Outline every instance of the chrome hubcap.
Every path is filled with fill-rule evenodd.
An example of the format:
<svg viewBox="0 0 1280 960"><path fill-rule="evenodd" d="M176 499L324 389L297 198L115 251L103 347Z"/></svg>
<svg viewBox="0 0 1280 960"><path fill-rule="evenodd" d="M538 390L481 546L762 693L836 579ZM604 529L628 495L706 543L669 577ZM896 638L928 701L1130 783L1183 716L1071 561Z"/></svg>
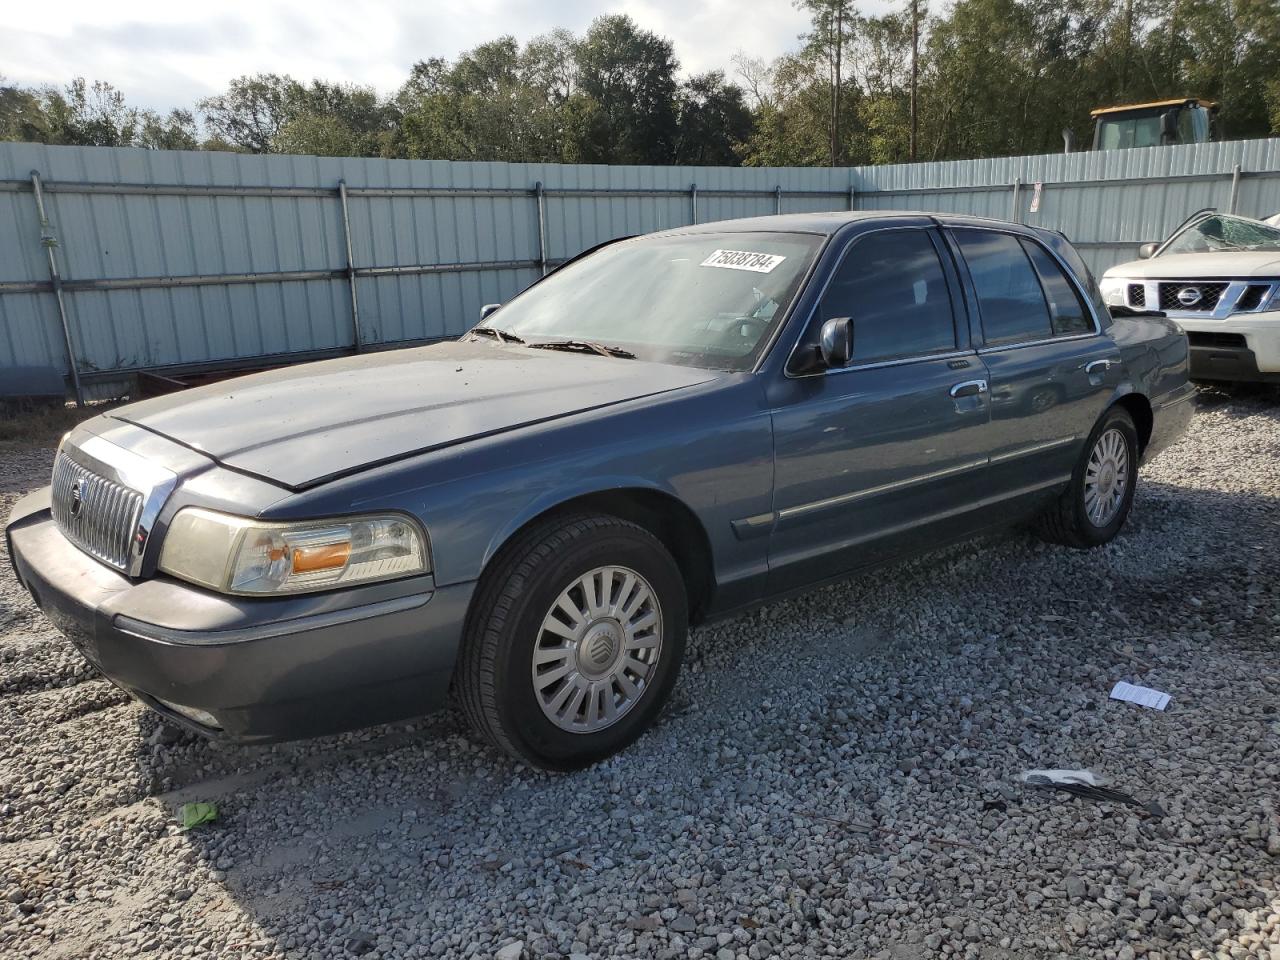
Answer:
<svg viewBox="0 0 1280 960"><path fill-rule="evenodd" d="M1124 436L1120 430L1113 428L1105 431L1098 439L1089 458L1084 481L1084 503L1086 515L1094 527L1105 527L1115 518L1125 497L1129 482L1129 455L1128 446Z"/></svg>
<svg viewBox="0 0 1280 960"><path fill-rule="evenodd" d="M609 566L594 568L575 580L560 594L542 621L532 660L532 684L542 712L560 728L573 733L592 733L614 724L634 708L648 686L662 650L662 616L656 595L645 578L627 567Z"/></svg>

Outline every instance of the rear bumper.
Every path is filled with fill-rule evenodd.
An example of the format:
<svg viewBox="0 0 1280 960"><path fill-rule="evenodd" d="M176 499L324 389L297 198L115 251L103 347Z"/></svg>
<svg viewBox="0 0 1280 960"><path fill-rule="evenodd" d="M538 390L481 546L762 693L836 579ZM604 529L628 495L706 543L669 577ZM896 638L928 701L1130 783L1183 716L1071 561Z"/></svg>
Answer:
<svg viewBox="0 0 1280 960"><path fill-rule="evenodd" d="M51 521L46 490L18 502L5 533L16 573L50 621L110 680L176 722L208 736L240 742L283 740L325 734L427 713L444 705L473 584L436 588L428 576L308 597L257 599L223 597L169 578L134 581L82 553L66 540Z"/></svg>
<svg viewBox="0 0 1280 960"><path fill-rule="evenodd" d="M1194 413L1196 390L1193 384L1185 382L1182 386L1157 399L1152 402L1152 433L1143 452L1143 462L1152 459L1183 436L1189 425Z"/></svg>

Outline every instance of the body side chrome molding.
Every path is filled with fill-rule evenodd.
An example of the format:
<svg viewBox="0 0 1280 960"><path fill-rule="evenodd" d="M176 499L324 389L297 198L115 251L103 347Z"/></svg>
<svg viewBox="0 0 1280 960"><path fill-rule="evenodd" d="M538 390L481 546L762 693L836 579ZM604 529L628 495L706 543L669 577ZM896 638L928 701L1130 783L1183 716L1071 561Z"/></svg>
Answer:
<svg viewBox="0 0 1280 960"><path fill-rule="evenodd" d="M788 520L817 511L855 502L988 466L1055 449L1074 443L1080 438L1073 436L1037 443L993 456L910 477L900 480L789 507L777 511L731 521L731 525L738 539L747 539L768 532L774 523Z"/></svg>
<svg viewBox="0 0 1280 960"><path fill-rule="evenodd" d="M978 469L987 465L988 459L982 458L934 471L824 499L785 508L777 512L777 519L781 521L836 506L854 502L939 479Z"/></svg>
<svg viewBox="0 0 1280 960"><path fill-rule="evenodd" d="M820 553L833 553L875 540L889 538L918 527L948 519L969 512L997 505L1002 502L1037 493L1071 482L1071 474L1066 474L1018 488L1005 494L994 495L904 522L885 529L863 534L812 550L788 558L788 562L800 562L812 558Z"/></svg>
<svg viewBox="0 0 1280 960"><path fill-rule="evenodd" d="M991 464L1001 463L1037 453L1044 452L1072 444L1078 440L1077 436L1073 435L1068 437L1032 444L989 457Z"/></svg>

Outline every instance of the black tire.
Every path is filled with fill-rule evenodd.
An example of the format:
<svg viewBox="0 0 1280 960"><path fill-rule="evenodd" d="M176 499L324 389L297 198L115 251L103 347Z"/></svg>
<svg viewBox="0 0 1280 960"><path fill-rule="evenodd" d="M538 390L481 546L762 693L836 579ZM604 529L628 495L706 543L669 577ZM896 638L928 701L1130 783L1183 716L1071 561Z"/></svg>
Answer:
<svg viewBox="0 0 1280 960"><path fill-rule="evenodd" d="M651 725L674 688L684 651L688 627L688 602L680 568L659 540L642 527L608 514L552 517L519 534L497 557L483 576L472 604L457 670L454 692L471 725L491 743L530 765L552 770L574 770L590 765L627 747ZM534 650L542 631L543 618L564 589L597 566L623 565L642 575L657 596L662 627L661 648L648 680L632 707L611 725L594 732L569 732L554 724L540 707L531 677Z"/></svg>
<svg viewBox="0 0 1280 960"><path fill-rule="evenodd" d="M1089 437L1067 488L1033 523L1033 530L1042 540L1078 549L1089 549L1103 545L1112 540L1123 526L1130 511L1136 486L1139 449L1137 430L1130 415L1122 407L1112 407L1100 418ZM1085 481L1091 455L1102 436L1114 428L1124 439L1128 462L1128 477L1127 486L1114 516L1103 525L1097 525L1089 518L1085 503Z"/></svg>

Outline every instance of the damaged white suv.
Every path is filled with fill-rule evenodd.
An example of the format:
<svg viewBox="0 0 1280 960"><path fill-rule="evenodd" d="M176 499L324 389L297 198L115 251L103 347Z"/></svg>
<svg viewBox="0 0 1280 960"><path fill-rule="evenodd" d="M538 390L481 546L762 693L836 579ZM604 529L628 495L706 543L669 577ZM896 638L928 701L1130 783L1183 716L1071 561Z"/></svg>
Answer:
<svg viewBox="0 0 1280 960"><path fill-rule="evenodd" d="M1190 376L1194 380L1280 383L1280 228L1251 218L1202 210L1187 220L1162 243L1145 243L1139 251L1142 259L1118 265L1106 271L1100 284L1108 305L1163 312L1186 332L1190 343Z"/></svg>

